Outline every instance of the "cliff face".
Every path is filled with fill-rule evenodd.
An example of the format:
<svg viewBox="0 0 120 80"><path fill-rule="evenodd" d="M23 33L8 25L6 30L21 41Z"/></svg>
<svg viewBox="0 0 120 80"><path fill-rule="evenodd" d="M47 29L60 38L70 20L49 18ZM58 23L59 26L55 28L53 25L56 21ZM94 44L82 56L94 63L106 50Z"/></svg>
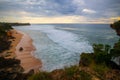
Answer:
<svg viewBox="0 0 120 80"><path fill-rule="evenodd" d="M118 21L117 21L110 25L111 28L115 30L118 36L120 36L120 20ZM120 56L118 56L114 58L116 59L112 60L117 63L119 66L120 64ZM118 53L120 50L119 51L120 45L120 43L115 43L114 48L118 49L117 50Z"/></svg>
<svg viewBox="0 0 120 80"><path fill-rule="evenodd" d="M115 31L118 33L116 34L120 36L120 29Z"/></svg>

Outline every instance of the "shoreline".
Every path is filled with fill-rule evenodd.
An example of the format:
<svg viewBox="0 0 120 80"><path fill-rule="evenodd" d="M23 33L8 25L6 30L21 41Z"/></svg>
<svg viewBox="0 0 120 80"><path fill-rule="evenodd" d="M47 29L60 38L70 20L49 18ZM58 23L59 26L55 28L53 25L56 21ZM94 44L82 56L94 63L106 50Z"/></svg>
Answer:
<svg viewBox="0 0 120 80"><path fill-rule="evenodd" d="M13 54L17 56L15 58L20 60L21 62L21 64L20 64L23 68L25 73L31 71L29 70L34 70L34 72L38 72L39 70L42 66L42 62L40 60L33 56L35 50L36 50L34 45L31 43L33 42L29 35L26 34L20 31L14 30L19 34L17 35L21 35L19 36L14 36L15 38L16 39L21 36L21 38L22 39L18 38L20 39L18 43L15 47L14 53L16 54ZM23 50L20 51L20 50L21 46Z"/></svg>

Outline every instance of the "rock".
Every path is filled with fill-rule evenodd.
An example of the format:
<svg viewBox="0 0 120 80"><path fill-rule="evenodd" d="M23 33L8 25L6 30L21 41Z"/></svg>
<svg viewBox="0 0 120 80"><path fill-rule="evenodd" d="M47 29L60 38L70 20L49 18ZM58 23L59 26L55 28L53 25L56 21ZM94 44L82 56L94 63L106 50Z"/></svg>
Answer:
<svg viewBox="0 0 120 80"><path fill-rule="evenodd" d="M114 28L118 36L120 36L120 20L118 21L117 21L110 25L110 26L113 30Z"/></svg>

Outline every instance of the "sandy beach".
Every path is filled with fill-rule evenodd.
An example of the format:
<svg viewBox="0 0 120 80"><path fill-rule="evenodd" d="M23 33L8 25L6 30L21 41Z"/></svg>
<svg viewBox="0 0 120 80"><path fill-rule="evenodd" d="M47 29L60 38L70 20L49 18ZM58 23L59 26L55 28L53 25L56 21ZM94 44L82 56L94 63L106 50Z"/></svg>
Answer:
<svg viewBox="0 0 120 80"><path fill-rule="evenodd" d="M3 55L5 55L7 59L8 58L15 58L20 60L21 61L21 65L24 69L25 71L23 72L27 72L31 70L32 69L36 72L40 71L39 70L42 66L42 64L40 60L34 57L34 51L36 50L33 44L31 43L33 42L30 36L22 32L15 30L11 30L12 34L12 36L15 38L10 40L12 41L11 45L11 48L10 49L3 52ZM19 49L22 48L22 50Z"/></svg>
<svg viewBox="0 0 120 80"><path fill-rule="evenodd" d="M9 50L6 50L1 54L7 58L15 58L16 56L15 52L16 48L16 47L20 41L22 37L23 34L18 33L17 31L13 29L12 31L11 29L12 37L13 35L14 39L9 40L12 41L11 46ZM7 54L6 55L6 53L7 53Z"/></svg>
<svg viewBox="0 0 120 80"><path fill-rule="evenodd" d="M32 69L36 72L39 71L40 67L41 69L41 64L42 64L40 60L39 60L33 56L34 54L35 48L32 43L32 39L26 34L22 32L18 31L17 30L18 34L19 35L14 35L16 38L17 40L19 36L20 37L22 35L21 39L17 45L15 51L16 59L19 59L21 61L21 65L24 69L26 73L27 72ZM22 48L22 50L19 49Z"/></svg>
<svg viewBox="0 0 120 80"><path fill-rule="evenodd" d="M35 57L34 56L34 51L36 50L34 45L31 43L33 42L30 36L24 33L13 29L12 31L11 29L12 36L15 38L10 40L12 41L11 46L9 50L5 50L0 56L4 56L6 58L15 58L20 60L21 61L21 65L24 69L24 71L25 73L31 71L29 70L33 69L35 73L39 71L39 70L42 66L42 62L38 59ZM19 49L22 48L22 50Z"/></svg>

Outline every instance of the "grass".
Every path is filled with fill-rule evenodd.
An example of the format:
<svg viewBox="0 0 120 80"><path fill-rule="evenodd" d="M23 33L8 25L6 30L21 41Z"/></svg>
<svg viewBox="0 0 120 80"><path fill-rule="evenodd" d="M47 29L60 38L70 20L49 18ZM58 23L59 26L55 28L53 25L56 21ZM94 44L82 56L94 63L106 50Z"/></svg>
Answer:
<svg viewBox="0 0 120 80"><path fill-rule="evenodd" d="M27 80L53 80L51 76L50 77L50 73L46 72L40 72L36 74L35 74L28 78L30 79Z"/></svg>
<svg viewBox="0 0 120 80"><path fill-rule="evenodd" d="M98 73L97 74L96 76L100 78L102 80L104 80L105 76L103 75L106 75L106 71L107 73L110 69L103 63L102 65L95 64L93 67L93 70Z"/></svg>
<svg viewBox="0 0 120 80"><path fill-rule="evenodd" d="M85 71L81 71L79 68L79 66L72 66L68 68L64 68L63 70L56 70L53 74L53 72L40 72L31 76L28 80L92 80L92 76L86 72ZM60 72L62 71L62 73Z"/></svg>

